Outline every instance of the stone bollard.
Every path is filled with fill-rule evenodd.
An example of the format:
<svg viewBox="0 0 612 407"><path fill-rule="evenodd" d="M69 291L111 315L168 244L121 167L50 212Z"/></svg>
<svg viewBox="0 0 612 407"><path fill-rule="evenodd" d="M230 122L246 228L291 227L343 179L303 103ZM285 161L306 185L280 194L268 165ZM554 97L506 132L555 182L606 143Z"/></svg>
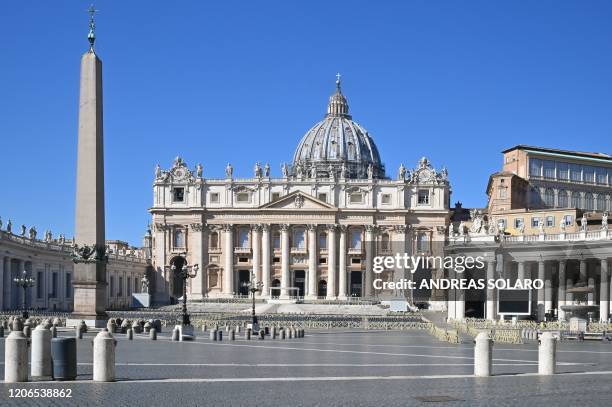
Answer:
<svg viewBox="0 0 612 407"><path fill-rule="evenodd" d="M287 339L286 338L286 333L285 329L281 328L280 331L280 338L283 340Z"/></svg>
<svg viewBox="0 0 612 407"><path fill-rule="evenodd" d="M128 328L126 332L127 339L129 340L133 340L133 330L132 328Z"/></svg>
<svg viewBox="0 0 612 407"><path fill-rule="evenodd" d="M271 333L271 335L272 339L276 339L277 333L276 326L272 326Z"/></svg>
<svg viewBox="0 0 612 407"><path fill-rule="evenodd" d="M151 328L149 332L149 336L151 340L157 340L157 330L155 328Z"/></svg>
<svg viewBox="0 0 612 407"><path fill-rule="evenodd" d="M121 332L127 333L127 330L131 328L131 324L129 323L127 319L124 319L121 324L120 326L121 330Z"/></svg>
<svg viewBox="0 0 612 407"><path fill-rule="evenodd" d="M52 324L52 325L57 326L59 326L61 322L59 318L57 318L57 317L53 319Z"/></svg>
<svg viewBox="0 0 612 407"><path fill-rule="evenodd" d="M267 325L265 328L264 326L265 335L269 335L270 333L270 329Z"/></svg>
<svg viewBox="0 0 612 407"><path fill-rule="evenodd" d="M250 340L251 338L251 332L252 332L250 328L247 328L245 332L245 338L246 340Z"/></svg>
<svg viewBox="0 0 612 407"><path fill-rule="evenodd" d="M241 331L241 327L239 324L235 329L236 333L240 333Z"/></svg>
<svg viewBox="0 0 612 407"><path fill-rule="evenodd" d="M233 330L231 330L230 333L230 337L229 337L231 341L234 341L235 340L235 336L236 332Z"/></svg>
<svg viewBox="0 0 612 407"><path fill-rule="evenodd" d="M56 338L57 336L57 327L54 325L53 325L50 330L52 337L52 338Z"/></svg>
<svg viewBox="0 0 612 407"><path fill-rule="evenodd" d="M548 332L544 332L540 337L540 342L538 350L538 375L551 375L555 374L556 370L556 340L552 333Z"/></svg>
<svg viewBox="0 0 612 407"><path fill-rule="evenodd" d="M179 330L178 328L174 328L172 332L172 335L171 340L174 341L179 341L179 334L180 336Z"/></svg>
<svg viewBox="0 0 612 407"><path fill-rule="evenodd" d="M115 352L116 342L114 338L107 329L104 329L98 333L93 342L93 381L102 382L111 382L115 380Z"/></svg>
<svg viewBox="0 0 612 407"><path fill-rule="evenodd" d="M217 341L218 337L217 331L213 330L211 330L209 336L211 341Z"/></svg>
<svg viewBox="0 0 612 407"><path fill-rule="evenodd" d="M83 329L81 325L77 325L75 328L75 335L77 339L83 339Z"/></svg>
<svg viewBox="0 0 612 407"><path fill-rule="evenodd" d="M262 328L259 332L259 338L260 340L264 340L265 338L265 330L263 329Z"/></svg>
<svg viewBox="0 0 612 407"><path fill-rule="evenodd" d="M220 330L218 332L218 341L222 341L223 337L223 332L224 331Z"/></svg>
<svg viewBox="0 0 612 407"><path fill-rule="evenodd" d="M28 382L28 340L21 330L15 328L21 328L20 322L13 322L13 330L8 336L5 341L4 378L4 383Z"/></svg>
<svg viewBox="0 0 612 407"><path fill-rule="evenodd" d="M132 324L132 328L134 331L134 333L138 333L136 334L142 333L142 326L137 322L139 321L134 321Z"/></svg>
<svg viewBox="0 0 612 407"><path fill-rule="evenodd" d="M31 373L32 377L37 377L52 376L51 348L51 343L52 335L50 330L45 325L41 324L34 329L32 336L31 363Z"/></svg>
<svg viewBox="0 0 612 407"><path fill-rule="evenodd" d="M202 332L206 332L207 331L207 327L206 324L203 324L201 328L202 328Z"/></svg>
<svg viewBox="0 0 612 407"><path fill-rule="evenodd" d="M484 332L480 332L476 337L475 341L474 356L474 375L480 377L492 376L492 363L493 341L488 334Z"/></svg>
<svg viewBox="0 0 612 407"><path fill-rule="evenodd" d="M152 327L152 324L150 322L146 322L144 326L144 333L149 333Z"/></svg>
<svg viewBox="0 0 612 407"><path fill-rule="evenodd" d="M289 328L288 331L288 339L293 339L294 332L292 328Z"/></svg>
<svg viewBox="0 0 612 407"><path fill-rule="evenodd" d="M230 330L230 326L226 324L225 329L226 332L229 332Z"/></svg>
<svg viewBox="0 0 612 407"><path fill-rule="evenodd" d="M31 337L31 329L30 325L24 325L23 332L26 337L29 338Z"/></svg>
<svg viewBox="0 0 612 407"><path fill-rule="evenodd" d="M113 332L114 334L115 330L116 325L114 320L113 319L109 319L107 323L107 327L106 327L108 332L112 334Z"/></svg>

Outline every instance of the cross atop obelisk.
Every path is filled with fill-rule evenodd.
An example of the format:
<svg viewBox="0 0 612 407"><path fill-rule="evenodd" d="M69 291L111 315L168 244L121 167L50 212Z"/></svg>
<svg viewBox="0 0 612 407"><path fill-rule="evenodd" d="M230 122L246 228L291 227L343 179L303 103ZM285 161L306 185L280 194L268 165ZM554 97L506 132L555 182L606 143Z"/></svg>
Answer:
<svg viewBox="0 0 612 407"><path fill-rule="evenodd" d="M66 324L76 324L83 320L90 326L106 326L106 271L104 186L103 121L102 82L102 62L93 50L95 38L95 25L93 17L96 10L93 6L89 8L90 18L88 38L91 47L81 58L77 170L75 232L73 259L75 264L74 271L74 305L73 316Z"/></svg>
<svg viewBox="0 0 612 407"><path fill-rule="evenodd" d="M88 10L89 14L90 14L89 29L88 38L90 45L90 52L94 52L95 32L95 25L94 16L96 12L99 12L95 8L93 4L91 4Z"/></svg>

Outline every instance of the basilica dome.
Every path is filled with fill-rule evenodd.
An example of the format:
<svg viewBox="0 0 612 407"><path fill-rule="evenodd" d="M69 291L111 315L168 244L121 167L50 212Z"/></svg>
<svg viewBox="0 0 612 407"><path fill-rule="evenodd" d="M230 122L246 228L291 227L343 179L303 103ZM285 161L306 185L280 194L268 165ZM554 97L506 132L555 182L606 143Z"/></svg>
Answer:
<svg viewBox="0 0 612 407"><path fill-rule="evenodd" d="M378 150L367 130L351 119L347 101L341 90L341 83L339 77L336 83L336 92L330 96L326 115L323 120L314 125L302 138L294 154L292 169L293 175L298 176L303 175L309 177L384 178L385 174Z"/></svg>

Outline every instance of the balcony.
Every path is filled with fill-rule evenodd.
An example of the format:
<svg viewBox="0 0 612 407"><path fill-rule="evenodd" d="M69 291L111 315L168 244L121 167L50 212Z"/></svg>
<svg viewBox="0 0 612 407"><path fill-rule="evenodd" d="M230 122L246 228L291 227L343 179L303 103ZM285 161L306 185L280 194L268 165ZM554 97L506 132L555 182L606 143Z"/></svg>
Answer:
<svg viewBox="0 0 612 407"><path fill-rule="evenodd" d="M234 249L234 253L237 254L250 254L251 252L251 248L249 247L235 247Z"/></svg>

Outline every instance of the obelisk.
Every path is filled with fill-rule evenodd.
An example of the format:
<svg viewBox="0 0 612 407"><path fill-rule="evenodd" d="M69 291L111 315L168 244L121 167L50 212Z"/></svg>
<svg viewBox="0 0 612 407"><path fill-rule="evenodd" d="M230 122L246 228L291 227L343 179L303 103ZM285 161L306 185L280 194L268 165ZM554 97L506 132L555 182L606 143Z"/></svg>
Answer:
<svg viewBox="0 0 612 407"><path fill-rule="evenodd" d="M107 316L106 312L106 269L104 187L103 123L102 82L102 62L94 51L95 33L94 14L96 10L91 6L88 39L91 46L81 59L77 171L75 237L73 259L75 264L73 284L74 290L74 306L70 326L83 320L90 326L102 327L106 325Z"/></svg>

